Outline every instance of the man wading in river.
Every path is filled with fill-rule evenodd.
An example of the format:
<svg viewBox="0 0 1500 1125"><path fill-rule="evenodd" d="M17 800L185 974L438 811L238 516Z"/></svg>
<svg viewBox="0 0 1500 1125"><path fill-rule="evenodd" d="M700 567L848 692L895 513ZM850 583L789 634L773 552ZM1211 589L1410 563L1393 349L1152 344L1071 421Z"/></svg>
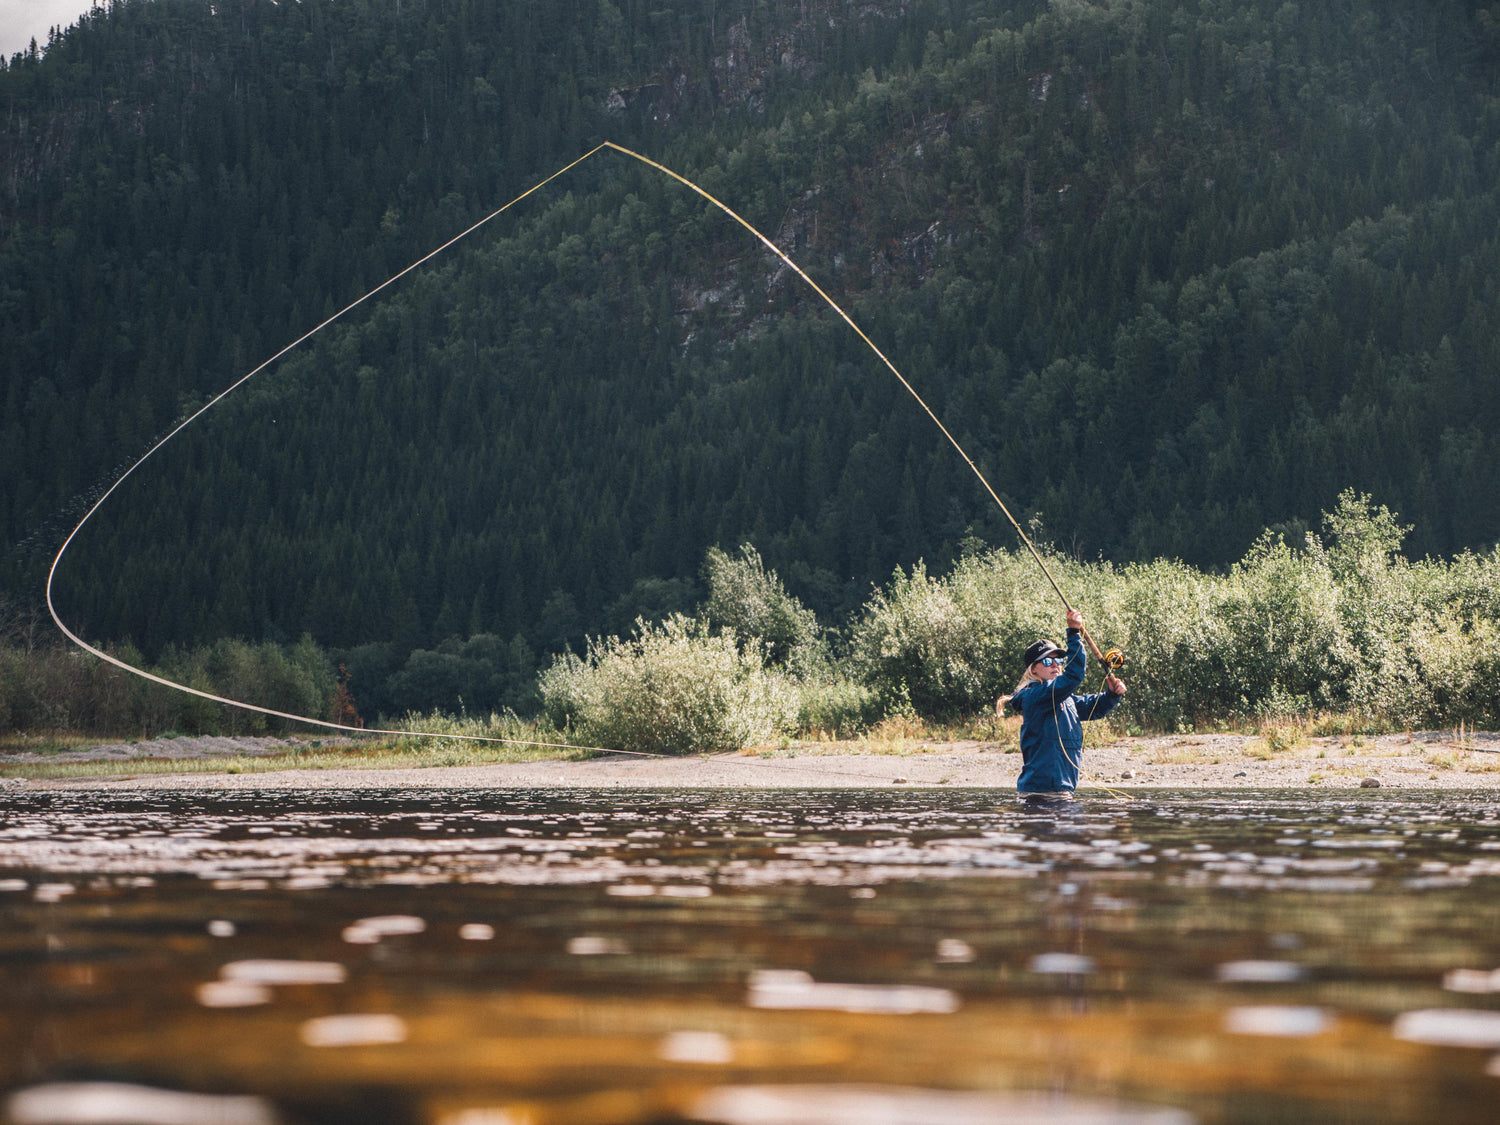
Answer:
<svg viewBox="0 0 1500 1125"><path fill-rule="evenodd" d="M1112 674L1105 676L1105 691L1093 694L1074 695L1084 678L1088 664L1082 639L1083 621L1080 612L1071 609L1066 613L1067 647L1065 651L1048 640L1037 640L1026 649L1022 657L1025 673L1012 694L1000 696L996 706L997 717L1004 717L1007 704L1023 718L1019 740L1024 764L1016 785L1022 798L1034 803L1071 800L1078 784L1083 740L1082 721L1106 718L1127 691L1124 682Z"/></svg>

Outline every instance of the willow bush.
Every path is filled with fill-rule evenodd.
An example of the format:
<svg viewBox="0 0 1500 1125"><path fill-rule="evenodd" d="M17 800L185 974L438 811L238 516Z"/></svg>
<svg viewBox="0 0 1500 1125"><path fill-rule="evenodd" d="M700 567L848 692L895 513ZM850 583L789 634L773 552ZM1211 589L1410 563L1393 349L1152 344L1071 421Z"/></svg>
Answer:
<svg viewBox="0 0 1500 1125"><path fill-rule="evenodd" d="M1021 636L1059 633L1050 589L1036 590L1040 576L1031 560L996 551L986 556L965 555L946 579L932 579L920 561L908 572L898 570L885 588L876 590L852 632L849 658L853 667L879 692L889 711L909 707L923 716L946 717L986 705L1015 678L1014 657L1024 646Z"/></svg>
<svg viewBox="0 0 1500 1125"><path fill-rule="evenodd" d="M541 674L539 685L546 717L578 743L658 754L686 754L735 749L768 743L792 732L798 712L798 695L790 678L781 670L766 666L756 646L741 647L729 631L711 632L706 622L675 613L657 625L638 620L633 636L591 639L584 657L565 651Z"/></svg>
<svg viewBox="0 0 1500 1125"><path fill-rule="evenodd" d="M1125 567L1082 564L1048 553L1047 566L1083 612L1090 632L1102 646L1121 646L1127 653L1128 704L1120 719L1166 729L1322 711L1357 711L1390 728L1500 722L1500 547L1484 555L1466 554L1450 562L1406 560L1397 552L1406 530L1367 497L1347 491L1324 521L1324 533L1295 546L1269 531L1226 574L1208 574L1168 559ZM1063 608L1029 554L999 550L963 558L945 578L930 577L920 563L873 594L854 630L849 662L884 701L905 701L922 716L945 717L986 708L1020 676L1019 653L1038 636L1061 640Z"/></svg>
<svg viewBox="0 0 1500 1125"><path fill-rule="evenodd" d="M712 628L730 633L742 651L750 647L760 648L764 662L803 674L815 673L827 655L816 615L788 592L774 570L767 570L754 546L742 543L738 557L731 556L715 546L708 550L703 570L709 586L709 595L698 614Z"/></svg>
<svg viewBox="0 0 1500 1125"><path fill-rule="evenodd" d="M877 692L867 684L832 669L825 673L795 681L794 686L798 703L795 731L807 736L818 737L849 738L861 733L881 719L886 710Z"/></svg>
<svg viewBox="0 0 1500 1125"><path fill-rule="evenodd" d="M1082 605L1091 632L1108 647L1122 647L1128 660L1124 676L1129 686L1128 709L1116 714L1171 730L1205 720L1198 712L1198 701L1212 696L1214 685L1223 681L1222 654L1228 650L1228 628L1218 613L1216 583L1208 576L1180 562L1164 560L1125 568L1109 594L1127 608L1119 615L1117 626L1092 620L1093 589L1088 584L1077 588L1090 593Z"/></svg>

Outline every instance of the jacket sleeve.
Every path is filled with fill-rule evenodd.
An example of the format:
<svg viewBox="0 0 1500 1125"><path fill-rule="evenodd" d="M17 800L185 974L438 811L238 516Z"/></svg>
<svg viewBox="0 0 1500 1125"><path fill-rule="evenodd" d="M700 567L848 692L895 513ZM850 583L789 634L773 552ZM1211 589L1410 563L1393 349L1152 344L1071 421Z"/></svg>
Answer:
<svg viewBox="0 0 1500 1125"><path fill-rule="evenodd" d="M1086 721L1104 718L1112 712L1123 697L1110 691L1106 690L1098 693L1075 696L1074 703L1080 720Z"/></svg>
<svg viewBox="0 0 1500 1125"><path fill-rule="evenodd" d="M1069 629L1067 633L1067 662L1062 673L1052 681L1045 688L1054 705L1070 697L1082 683L1087 669L1087 658L1079 630Z"/></svg>

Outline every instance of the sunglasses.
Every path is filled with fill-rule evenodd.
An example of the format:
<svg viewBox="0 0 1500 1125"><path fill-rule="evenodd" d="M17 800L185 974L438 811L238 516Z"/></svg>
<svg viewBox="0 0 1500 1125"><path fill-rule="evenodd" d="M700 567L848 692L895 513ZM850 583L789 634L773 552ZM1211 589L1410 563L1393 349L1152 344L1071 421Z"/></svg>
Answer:
<svg viewBox="0 0 1500 1125"><path fill-rule="evenodd" d="M1045 657L1037 662L1046 667L1062 666L1066 664L1066 657Z"/></svg>

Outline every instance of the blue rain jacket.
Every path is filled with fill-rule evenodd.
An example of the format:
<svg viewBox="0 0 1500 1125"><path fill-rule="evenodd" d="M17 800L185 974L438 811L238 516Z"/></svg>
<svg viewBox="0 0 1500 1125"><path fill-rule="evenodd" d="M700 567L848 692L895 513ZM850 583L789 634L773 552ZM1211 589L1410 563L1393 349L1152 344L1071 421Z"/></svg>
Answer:
<svg viewBox="0 0 1500 1125"><path fill-rule="evenodd" d="M1023 717L1020 739L1023 767L1016 786L1021 793L1072 792L1077 788L1083 739L1082 721L1104 718L1115 708L1122 697L1107 690L1095 694L1074 695L1086 675L1087 658L1079 630L1067 630L1067 662L1061 674L1049 683L1032 682L1010 699L1009 706Z"/></svg>

